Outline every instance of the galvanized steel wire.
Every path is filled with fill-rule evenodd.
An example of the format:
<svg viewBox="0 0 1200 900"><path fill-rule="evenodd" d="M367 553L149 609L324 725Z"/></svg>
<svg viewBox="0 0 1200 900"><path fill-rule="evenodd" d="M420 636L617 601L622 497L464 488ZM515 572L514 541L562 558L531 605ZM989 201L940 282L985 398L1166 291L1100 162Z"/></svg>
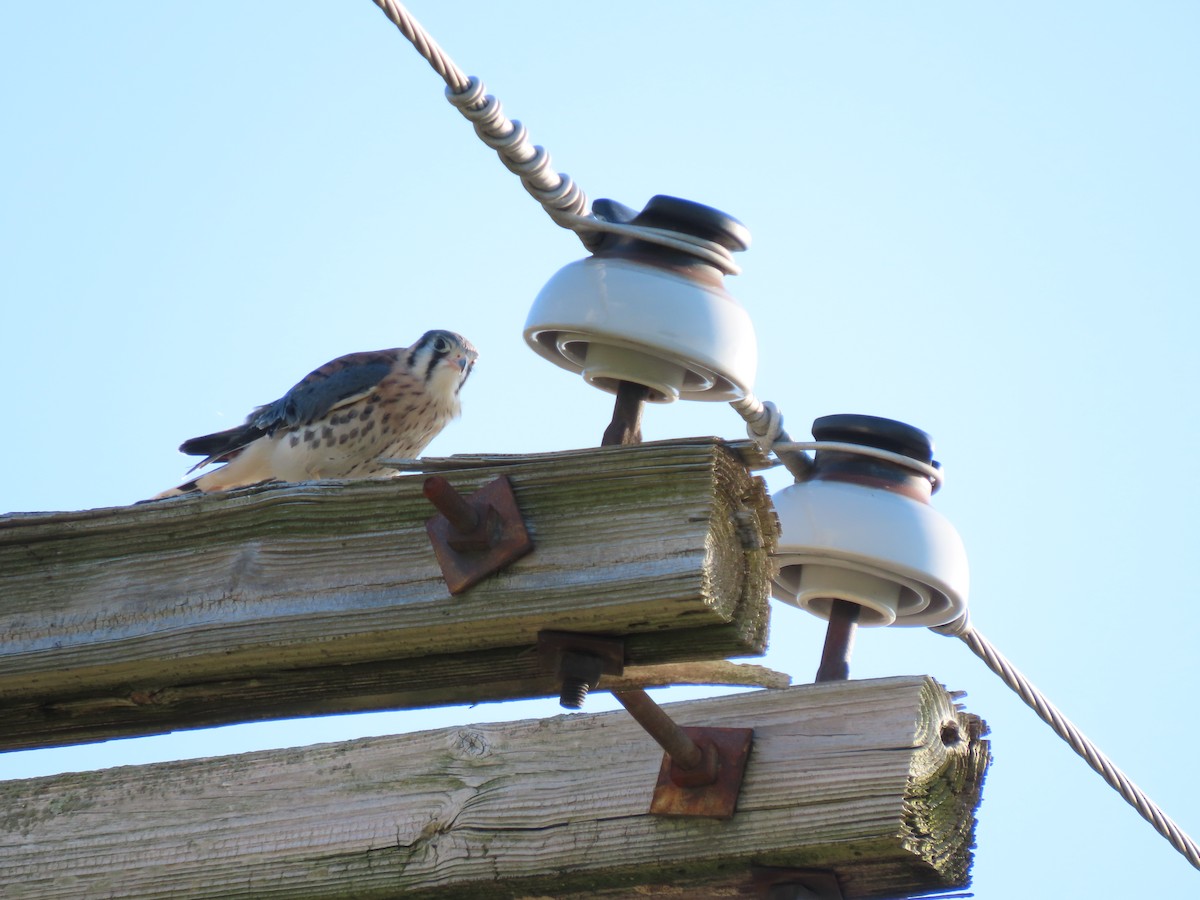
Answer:
<svg viewBox="0 0 1200 900"><path fill-rule="evenodd" d="M1196 868L1200 870L1200 848L1187 834L1060 711L989 641L970 624L969 617L965 615L952 623L932 628L935 632L959 638L1031 708L1046 723L1181 854Z"/></svg>
<svg viewBox="0 0 1200 900"><path fill-rule="evenodd" d="M506 167L519 176L526 189L558 224L574 230L589 250L602 237L597 231L580 229L578 218L585 215L589 206L587 196L568 176L553 171L549 154L542 147L533 145L524 126L506 117L498 100L487 93L480 79L465 74L406 9L394 0L373 0L445 82L447 99L473 124L480 139L495 150Z"/></svg>
<svg viewBox="0 0 1200 900"><path fill-rule="evenodd" d="M728 249L720 244L697 236L649 226L606 221L590 213L587 195L569 176L553 169L549 153L541 146L533 144L524 125L505 116L500 102L487 92L481 80L463 72L403 5L393 0L373 0L446 84L446 97L473 125L479 138L495 150L505 166L520 178L523 185L557 224L574 232L589 251L595 251L607 233L624 235L687 252L728 274L738 274L740 270Z"/></svg>
<svg viewBox="0 0 1200 900"><path fill-rule="evenodd" d="M806 479L812 470L812 460L803 451L775 450L776 444L790 444L792 440L783 426L782 414L773 402L760 400L752 391L744 397L729 403L747 424L747 434L767 454L774 452L779 460L798 481Z"/></svg>

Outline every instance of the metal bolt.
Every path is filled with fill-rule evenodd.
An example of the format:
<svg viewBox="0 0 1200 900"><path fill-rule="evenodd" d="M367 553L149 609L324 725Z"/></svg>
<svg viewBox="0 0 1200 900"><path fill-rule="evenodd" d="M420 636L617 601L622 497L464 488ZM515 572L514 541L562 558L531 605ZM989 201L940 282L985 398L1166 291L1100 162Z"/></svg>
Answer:
<svg viewBox="0 0 1200 900"><path fill-rule="evenodd" d="M858 604L836 598L832 603L821 661L815 680L821 682L847 680L849 676L849 663L861 608Z"/></svg>
<svg viewBox="0 0 1200 900"><path fill-rule="evenodd" d="M423 494L445 517L456 531L466 534L478 528L480 520L479 512L443 477L434 475L426 479L423 486Z"/></svg>
<svg viewBox="0 0 1200 900"><path fill-rule="evenodd" d="M590 689L599 683L604 663L598 656L569 650L563 652L559 661L558 673L561 679L560 698L560 706L567 709L580 709Z"/></svg>
<svg viewBox="0 0 1200 900"><path fill-rule="evenodd" d="M641 421L644 401L649 397L650 389L643 385L625 381L621 381L618 386L617 396L614 405L613 419L603 435L601 446L619 446L632 445L641 443Z"/></svg>
<svg viewBox="0 0 1200 900"><path fill-rule="evenodd" d="M585 680L577 678L563 678L560 693L560 706L566 709L581 709L591 687Z"/></svg>
<svg viewBox="0 0 1200 900"><path fill-rule="evenodd" d="M631 715L664 750L672 760L671 780L680 786L693 787L711 784L716 780L719 766L719 754L716 747L710 743L703 745L696 743L642 688L613 692L614 697L622 704Z"/></svg>

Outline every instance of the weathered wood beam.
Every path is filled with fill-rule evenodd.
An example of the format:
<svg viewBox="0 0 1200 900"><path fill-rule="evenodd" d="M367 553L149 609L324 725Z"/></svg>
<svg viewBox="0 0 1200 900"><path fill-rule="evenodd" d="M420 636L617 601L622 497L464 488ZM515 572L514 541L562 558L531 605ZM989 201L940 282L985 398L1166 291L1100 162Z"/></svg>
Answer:
<svg viewBox="0 0 1200 900"><path fill-rule="evenodd" d="M728 821L658 818L647 814L662 752L624 711L451 729L295 749L0 783L0 880L24 898L225 898L543 897L644 897L668 886L679 896L708 896L703 891L722 885L748 897L752 866L827 870L835 874L846 899L900 896L967 885L976 808L989 755L981 720L958 709L945 689L924 676L822 684L665 706L680 724L754 728L754 741L736 814Z"/></svg>
<svg viewBox="0 0 1200 900"><path fill-rule="evenodd" d="M541 629L626 636L626 663L642 665L759 654L766 643L769 556L776 526L765 489L734 453L714 438L562 453L427 461L465 494L503 474L510 478L536 550L458 597L449 595L425 532L425 523L435 512L422 495L423 475L382 482L313 483L260 488L111 509L0 516L0 749L44 746L231 722L330 712L474 702L557 693L553 678L541 669L533 647Z"/></svg>

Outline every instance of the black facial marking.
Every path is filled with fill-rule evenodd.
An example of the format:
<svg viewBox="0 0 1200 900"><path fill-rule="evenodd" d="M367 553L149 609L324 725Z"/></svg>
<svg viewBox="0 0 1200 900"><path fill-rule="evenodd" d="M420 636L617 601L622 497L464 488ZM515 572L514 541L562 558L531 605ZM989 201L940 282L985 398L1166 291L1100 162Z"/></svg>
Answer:
<svg viewBox="0 0 1200 900"><path fill-rule="evenodd" d="M431 356L428 364L423 375L424 380L428 381L435 366L446 356L448 351L444 350L440 353L435 349L434 353Z"/></svg>

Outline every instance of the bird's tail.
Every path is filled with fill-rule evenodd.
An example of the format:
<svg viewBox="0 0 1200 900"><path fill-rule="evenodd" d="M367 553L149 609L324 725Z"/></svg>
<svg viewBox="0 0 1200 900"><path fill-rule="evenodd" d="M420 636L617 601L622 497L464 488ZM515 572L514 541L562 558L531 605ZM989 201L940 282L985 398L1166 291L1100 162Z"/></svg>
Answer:
<svg viewBox="0 0 1200 900"><path fill-rule="evenodd" d="M221 491L280 480L271 466L272 444L268 441L260 441L249 446L232 450L214 459L206 460L201 465L214 461L225 462L220 467L158 494L151 499L157 500L191 493ZM193 442L186 442L185 447Z"/></svg>
<svg viewBox="0 0 1200 900"><path fill-rule="evenodd" d="M210 464L228 461L236 456L238 452L265 433L261 428L246 423L226 430L189 439L182 444L179 449L183 454L205 457L190 469L189 473Z"/></svg>
<svg viewBox="0 0 1200 900"><path fill-rule="evenodd" d="M150 500L159 500L171 497L200 492L203 490L199 485L198 478L154 495Z"/></svg>
<svg viewBox="0 0 1200 900"><path fill-rule="evenodd" d="M190 494L207 493L264 484L276 483L280 479L270 478L231 478L232 473L227 472L228 465L209 473L154 495L150 500L157 500Z"/></svg>

